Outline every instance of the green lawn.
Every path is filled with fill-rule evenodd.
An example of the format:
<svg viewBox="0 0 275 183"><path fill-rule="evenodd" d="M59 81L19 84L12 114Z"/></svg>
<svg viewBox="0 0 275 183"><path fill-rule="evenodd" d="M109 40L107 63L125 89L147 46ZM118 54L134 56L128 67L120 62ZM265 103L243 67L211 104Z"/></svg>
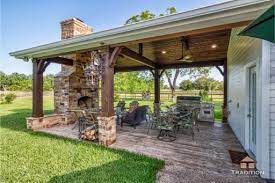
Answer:
<svg viewBox="0 0 275 183"><path fill-rule="evenodd" d="M142 155L130 153L126 151L110 149L105 147L81 141L63 138L39 132L35 132L26 129L25 118L31 115L31 98L16 99L13 104L0 105L0 115L1 119L0 132L0 163L1 167L0 176L0 182L82 182L138 182L155 182L157 171L161 169L164 165L163 161ZM46 113L50 113L52 109L52 98L46 97L44 100Z"/></svg>

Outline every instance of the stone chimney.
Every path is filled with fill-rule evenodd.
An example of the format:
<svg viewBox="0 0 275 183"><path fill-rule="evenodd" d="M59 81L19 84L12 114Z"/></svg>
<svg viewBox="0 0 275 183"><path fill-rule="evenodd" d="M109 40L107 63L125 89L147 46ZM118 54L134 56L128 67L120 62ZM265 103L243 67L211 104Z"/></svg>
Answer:
<svg viewBox="0 0 275 183"><path fill-rule="evenodd" d="M72 18L70 19L65 20L60 23L61 25L61 38L62 40L74 37L79 35L83 35L88 34L93 32L93 28L87 25L81 20L77 18Z"/></svg>
<svg viewBox="0 0 275 183"><path fill-rule="evenodd" d="M98 90L92 91L87 84L87 80L83 70L83 65L91 60L91 54L88 52L84 53L75 53L64 56L65 57L74 60L73 66L62 65L61 72L55 75L54 84L54 101L55 113L60 114L65 114L67 118L67 122L75 122L74 114L67 112L78 107L78 99L82 96L86 96L91 98L91 101L87 107L90 109L98 109L99 103L98 96ZM92 33L93 29L78 18L71 18L61 22L61 39L63 40L68 39L73 37L87 34Z"/></svg>

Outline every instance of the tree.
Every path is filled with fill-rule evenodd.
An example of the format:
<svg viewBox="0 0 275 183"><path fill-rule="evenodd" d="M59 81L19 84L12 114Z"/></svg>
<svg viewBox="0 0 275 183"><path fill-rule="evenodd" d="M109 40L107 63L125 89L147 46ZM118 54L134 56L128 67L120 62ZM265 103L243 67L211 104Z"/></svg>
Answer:
<svg viewBox="0 0 275 183"><path fill-rule="evenodd" d="M200 67L196 68L190 68L174 69L166 70L165 73L166 76L169 84L170 90L171 88L172 98L174 102L176 99L175 93L176 87L176 82L179 76L183 77L184 76L188 75L189 77L194 79L200 76L208 77L210 69L209 67Z"/></svg>
<svg viewBox="0 0 275 183"><path fill-rule="evenodd" d="M138 22L147 20L152 19L157 17L157 16L148 10L144 10L146 11L142 11L140 14L134 15L125 22L125 25L132 24ZM166 9L166 13L164 15L163 13L159 14L159 18L161 16L172 14L177 12L176 8L174 7L169 7Z"/></svg>
<svg viewBox="0 0 275 183"><path fill-rule="evenodd" d="M186 91L187 90L193 90L194 88L193 81L192 81L189 79L185 80L184 80L180 83L179 88Z"/></svg>
<svg viewBox="0 0 275 183"><path fill-rule="evenodd" d="M6 90L6 88L8 84L8 78L6 74L4 72L0 71L0 91Z"/></svg>
<svg viewBox="0 0 275 183"><path fill-rule="evenodd" d="M13 74L8 75L1 71L0 72L0 90L20 91L30 91L32 88L32 75L28 75L16 73L11 73ZM53 81L54 75L47 75L43 77L43 89L49 91L53 89Z"/></svg>
<svg viewBox="0 0 275 183"><path fill-rule="evenodd" d="M48 91L49 91L53 90L54 80L54 75L50 74L48 75L47 75L43 77L43 90Z"/></svg>
<svg viewBox="0 0 275 183"><path fill-rule="evenodd" d="M117 73L115 76L115 91L123 91L133 93L136 91L140 91L144 92L148 91L152 92L153 90L154 84L154 80L152 76L147 73L141 72L130 72L128 73Z"/></svg>
<svg viewBox="0 0 275 183"><path fill-rule="evenodd" d="M125 24L128 25L126 24L130 24L142 21L151 19L155 18L155 15L148 10L144 10L146 11L143 11L139 14L138 15L134 15L130 18L127 20Z"/></svg>
<svg viewBox="0 0 275 183"><path fill-rule="evenodd" d="M216 79L215 81L213 78L210 78L203 76L198 78L194 81L195 88L198 90L200 90L207 91L207 92L211 90L215 90L217 85Z"/></svg>

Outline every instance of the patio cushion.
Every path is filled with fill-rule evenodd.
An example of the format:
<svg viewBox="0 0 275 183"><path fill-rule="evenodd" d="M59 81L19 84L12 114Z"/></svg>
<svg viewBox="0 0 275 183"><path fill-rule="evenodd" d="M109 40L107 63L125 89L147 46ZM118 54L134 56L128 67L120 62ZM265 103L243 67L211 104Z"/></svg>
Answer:
<svg viewBox="0 0 275 183"><path fill-rule="evenodd" d="M147 106L142 106L138 107L135 111L136 111L136 115L135 118L136 124L140 124L141 122L146 120L146 116Z"/></svg>
<svg viewBox="0 0 275 183"><path fill-rule="evenodd" d="M131 111L133 112L127 112L125 116L123 117L123 121L132 125L136 124L135 120L136 114L136 110Z"/></svg>

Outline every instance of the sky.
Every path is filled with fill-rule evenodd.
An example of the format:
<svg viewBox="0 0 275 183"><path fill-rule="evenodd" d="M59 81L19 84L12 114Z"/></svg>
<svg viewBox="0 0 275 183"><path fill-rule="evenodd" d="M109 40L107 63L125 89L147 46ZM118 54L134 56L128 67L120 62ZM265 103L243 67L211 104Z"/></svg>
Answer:
<svg viewBox="0 0 275 183"><path fill-rule="evenodd" d="M144 10L149 10L156 14L164 13L167 7L175 6L178 12L189 10L223 2L229 0L127 0L44 0L0 0L0 20L1 31L0 42L1 46L0 53L0 70L8 74L15 72L27 74L32 74L32 67L31 62L26 62L10 57L8 53L14 51L52 42L60 40L60 21L73 17L79 18L89 25L93 27L94 31L100 31L116 27L123 25L126 20L133 15L137 14ZM54 74L60 71L60 66L54 64L46 69L46 74ZM212 69L210 76L215 78L222 81L222 77L216 69Z"/></svg>

